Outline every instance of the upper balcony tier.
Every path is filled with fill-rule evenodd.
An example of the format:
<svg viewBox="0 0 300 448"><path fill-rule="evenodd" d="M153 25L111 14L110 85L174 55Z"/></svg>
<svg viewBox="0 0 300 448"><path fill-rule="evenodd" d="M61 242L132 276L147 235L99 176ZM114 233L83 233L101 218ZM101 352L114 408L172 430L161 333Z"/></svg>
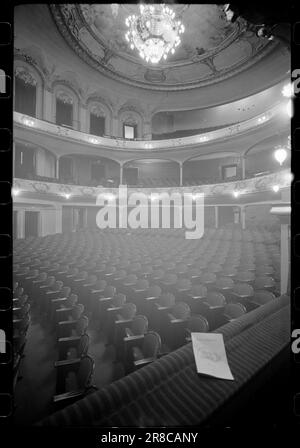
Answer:
<svg viewBox="0 0 300 448"><path fill-rule="evenodd" d="M122 151L155 153L162 151L172 151L185 148L201 147L206 145L225 141L233 137L242 136L258 129L263 126L277 121L284 127L288 128L289 124L285 110L286 106L285 102L280 102L265 112L255 117L236 124L200 134L178 138L159 140L147 140L137 139L131 140L112 137L100 137L62 126L53 123L16 112L14 112L14 122L17 129L30 130L42 135L46 134L61 139L95 148Z"/></svg>

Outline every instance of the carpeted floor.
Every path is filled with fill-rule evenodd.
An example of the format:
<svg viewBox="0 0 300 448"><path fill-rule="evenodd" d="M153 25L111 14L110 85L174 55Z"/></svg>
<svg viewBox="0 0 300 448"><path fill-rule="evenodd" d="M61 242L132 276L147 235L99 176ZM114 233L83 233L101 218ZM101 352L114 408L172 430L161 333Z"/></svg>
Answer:
<svg viewBox="0 0 300 448"><path fill-rule="evenodd" d="M16 425L31 425L58 409L53 403L53 398L56 388L56 371L54 364L58 357L58 352L56 346L56 335L53 331L53 325L49 325L49 322L41 322L35 310L31 311L31 323L28 331L27 340L24 352L24 358L22 359L18 379L15 390L15 407L14 420ZM124 375L124 370L122 364L115 362L116 355L114 347L105 345L106 340L104 334L98 331L92 322L89 327L88 333L90 337L90 345L88 353L95 361L95 370L93 380L93 384L99 388L99 389Z"/></svg>

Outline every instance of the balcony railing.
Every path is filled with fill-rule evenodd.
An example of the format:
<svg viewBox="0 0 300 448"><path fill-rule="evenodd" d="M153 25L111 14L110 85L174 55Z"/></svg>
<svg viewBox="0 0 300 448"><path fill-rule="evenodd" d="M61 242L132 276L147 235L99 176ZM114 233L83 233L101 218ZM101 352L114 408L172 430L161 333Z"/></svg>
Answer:
<svg viewBox="0 0 300 448"><path fill-rule="evenodd" d="M159 140L126 140L121 138L109 137L101 137L89 134L65 127L57 125L53 123L35 118L16 112L14 112L14 120L15 124L34 129L40 132L44 132L59 137L66 137L89 145L93 145L101 147L122 150L147 150L151 152L162 150L181 148L204 144L215 140L224 139L237 135L242 134L250 130L267 123L282 111L282 105L278 104L264 113L258 116L231 126L224 127L213 131L187 137Z"/></svg>
<svg viewBox="0 0 300 448"><path fill-rule="evenodd" d="M154 192L158 194L164 192L171 194L175 192L195 194L202 193L206 196L211 196L232 195L236 191L240 196L262 192L271 191L275 185L279 187L279 190L283 188L289 188L291 183L291 173L289 168L281 171L258 177L238 181L188 187L164 187L154 188L128 187L128 195L132 192L142 192L149 195ZM13 188L16 200L18 196L26 197L26 193L41 193L47 195L62 197L72 200L72 198L95 198L101 193L106 193L118 195L119 188L109 188L71 185L49 182L44 182L33 180L15 178Z"/></svg>

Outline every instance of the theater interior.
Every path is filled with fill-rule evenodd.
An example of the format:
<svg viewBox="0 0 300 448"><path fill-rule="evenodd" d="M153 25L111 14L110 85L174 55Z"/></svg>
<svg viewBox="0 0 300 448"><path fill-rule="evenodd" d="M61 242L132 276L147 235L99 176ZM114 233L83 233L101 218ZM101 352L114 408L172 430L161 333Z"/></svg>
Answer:
<svg viewBox="0 0 300 448"><path fill-rule="evenodd" d="M163 7L159 4L29 4L15 6L14 43L14 84L13 227L14 249L13 267L14 381L14 422L20 426L179 427L281 422L287 416L287 394L285 387L289 380L290 290L291 135L292 95L289 46L284 38L269 34L240 15L236 17L221 4L172 4ZM164 222L161 202L158 226L152 226L150 210L154 195L203 198L202 238L186 239L185 228L175 225L175 204L169 203L169 224ZM192 333L211 333L222 334L233 381L197 374L192 344ZM147 203L148 220L144 226L99 227L100 196L117 211L119 186L149 199Z"/></svg>

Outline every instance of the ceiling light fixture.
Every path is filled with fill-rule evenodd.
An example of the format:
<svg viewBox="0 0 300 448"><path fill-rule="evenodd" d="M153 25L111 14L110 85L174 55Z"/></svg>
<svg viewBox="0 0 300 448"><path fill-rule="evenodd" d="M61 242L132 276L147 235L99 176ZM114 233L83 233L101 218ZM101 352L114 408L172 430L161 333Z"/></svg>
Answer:
<svg viewBox="0 0 300 448"><path fill-rule="evenodd" d="M277 193L279 191L280 187L278 185L274 185L272 188L275 193Z"/></svg>
<svg viewBox="0 0 300 448"><path fill-rule="evenodd" d="M294 87L293 83L289 83L285 85L284 86L281 92L284 97L291 98L294 94Z"/></svg>
<svg viewBox="0 0 300 448"><path fill-rule="evenodd" d="M64 192L63 197L68 200L71 196L71 194L69 193L65 193Z"/></svg>
<svg viewBox="0 0 300 448"><path fill-rule="evenodd" d="M12 190L12 196L18 196L20 194L20 190L16 188L13 187Z"/></svg>
<svg viewBox="0 0 300 448"><path fill-rule="evenodd" d="M287 150L283 148L279 148L274 151L274 156L276 160L280 165L281 166L283 164L287 157Z"/></svg>
<svg viewBox="0 0 300 448"><path fill-rule="evenodd" d="M180 21L175 19L175 13L170 7L163 4L156 4L144 5L139 5L140 15L131 15L126 18L125 23L129 30L125 33L125 38L129 44L132 50L138 50L140 57L147 62L155 64L159 62L162 58L166 60L169 53L174 54L176 48L181 42L180 36L185 30L184 26Z"/></svg>

